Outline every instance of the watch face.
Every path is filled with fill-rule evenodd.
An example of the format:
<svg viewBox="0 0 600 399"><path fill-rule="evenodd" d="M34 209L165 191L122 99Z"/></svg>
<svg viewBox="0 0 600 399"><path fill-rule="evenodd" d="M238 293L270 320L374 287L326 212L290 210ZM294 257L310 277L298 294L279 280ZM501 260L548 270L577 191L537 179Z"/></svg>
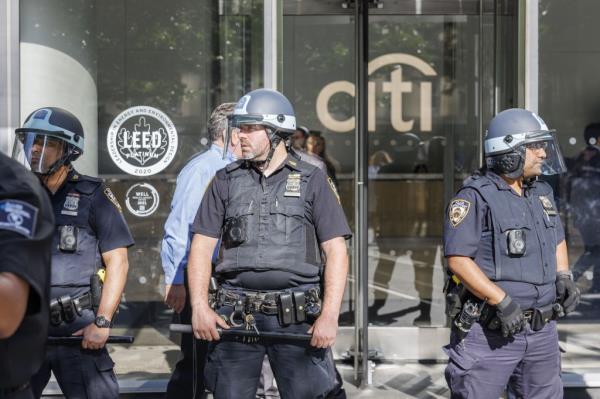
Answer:
<svg viewBox="0 0 600 399"><path fill-rule="evenodd" d="M109 321L103 316L97 316L95 320L95 325L100 328L106 328L110 327L110 321Z"/></svg>

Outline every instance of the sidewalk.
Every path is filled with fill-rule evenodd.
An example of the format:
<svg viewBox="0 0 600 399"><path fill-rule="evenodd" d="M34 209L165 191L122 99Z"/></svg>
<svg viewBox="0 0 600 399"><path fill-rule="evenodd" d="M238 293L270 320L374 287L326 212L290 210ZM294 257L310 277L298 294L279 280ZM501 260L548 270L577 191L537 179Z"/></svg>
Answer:
<svg viewBox="0 0 600 399"><path fill-rule="evenodd" d="M115 368L124 397L149 398L159 398L165 390L172 368L179 356L179 348L163 337L164 345L144 345L160 338L149 328L137 336L135 346L124 346L112 345L109 349L116 364ZM444 377L445 363L400 363L382 362L374 366L371 383L367 389L360 389L355 385L352 365L338 362L338 368L345 382L345 387L349 398L416 398L423 399L450 398ZM565 398L600 398L600 341L597 334L597 325L562 325L560 329L561 347L567 352L563 354L563 380L566 390ZM60 391L55 381L52 379L45 392L45 397L61 397ZM585 385L592 389L581 389Z"/></svg>

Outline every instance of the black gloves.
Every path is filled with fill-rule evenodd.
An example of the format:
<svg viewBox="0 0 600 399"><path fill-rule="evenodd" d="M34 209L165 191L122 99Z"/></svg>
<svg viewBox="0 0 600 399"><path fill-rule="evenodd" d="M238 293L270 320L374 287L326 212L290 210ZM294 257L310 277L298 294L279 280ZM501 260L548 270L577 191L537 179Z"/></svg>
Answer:
<svg viewBox="0 0 600 399"><path fill-rule="evenodd" d="M516 334L521 331L525 324L525 320L520 306L512 300L510 296L506 295L503 300L496 305L497 312L496 313L501 322L502 333L505 338Z"/></svg>
<svg viewBox="0 0 600 399"><path fill-rule="evenodd" d="M565 313L566 314L573 312L579 303L580 299L580 292L573 279L573 275L568 271L561 271L557 273L555 284L556 288L557 302L562 305Z"/></svg>

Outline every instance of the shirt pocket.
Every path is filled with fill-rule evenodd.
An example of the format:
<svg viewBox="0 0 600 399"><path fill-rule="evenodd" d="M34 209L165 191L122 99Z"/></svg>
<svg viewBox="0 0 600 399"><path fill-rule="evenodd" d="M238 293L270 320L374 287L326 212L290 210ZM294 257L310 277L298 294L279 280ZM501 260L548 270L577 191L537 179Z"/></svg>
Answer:
<svg viewBox="0 0 600 399"><path fill-rule="evenodd" d="M271 215L274 225L275 232L279 237L273 239L276 241L284 241L282 243L290 245L299 244L303 243L305 233L304 214L304 207L297 205L283 205L273 204L271 207Z"/></svg>

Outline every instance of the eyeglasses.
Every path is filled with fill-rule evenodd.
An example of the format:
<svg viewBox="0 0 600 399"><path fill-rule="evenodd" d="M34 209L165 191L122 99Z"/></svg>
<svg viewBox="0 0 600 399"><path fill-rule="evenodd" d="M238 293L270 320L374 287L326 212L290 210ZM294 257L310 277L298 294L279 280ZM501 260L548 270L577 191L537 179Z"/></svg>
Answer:
<svg viewBox="0 0 600 399"><path fill-rule="evenodd" d="M529 143L525 144L525 146L526 148L532 150L537 150L544 149L544 150L547 148L548 144L546 141L543 141L539 142Z"/></svg>

